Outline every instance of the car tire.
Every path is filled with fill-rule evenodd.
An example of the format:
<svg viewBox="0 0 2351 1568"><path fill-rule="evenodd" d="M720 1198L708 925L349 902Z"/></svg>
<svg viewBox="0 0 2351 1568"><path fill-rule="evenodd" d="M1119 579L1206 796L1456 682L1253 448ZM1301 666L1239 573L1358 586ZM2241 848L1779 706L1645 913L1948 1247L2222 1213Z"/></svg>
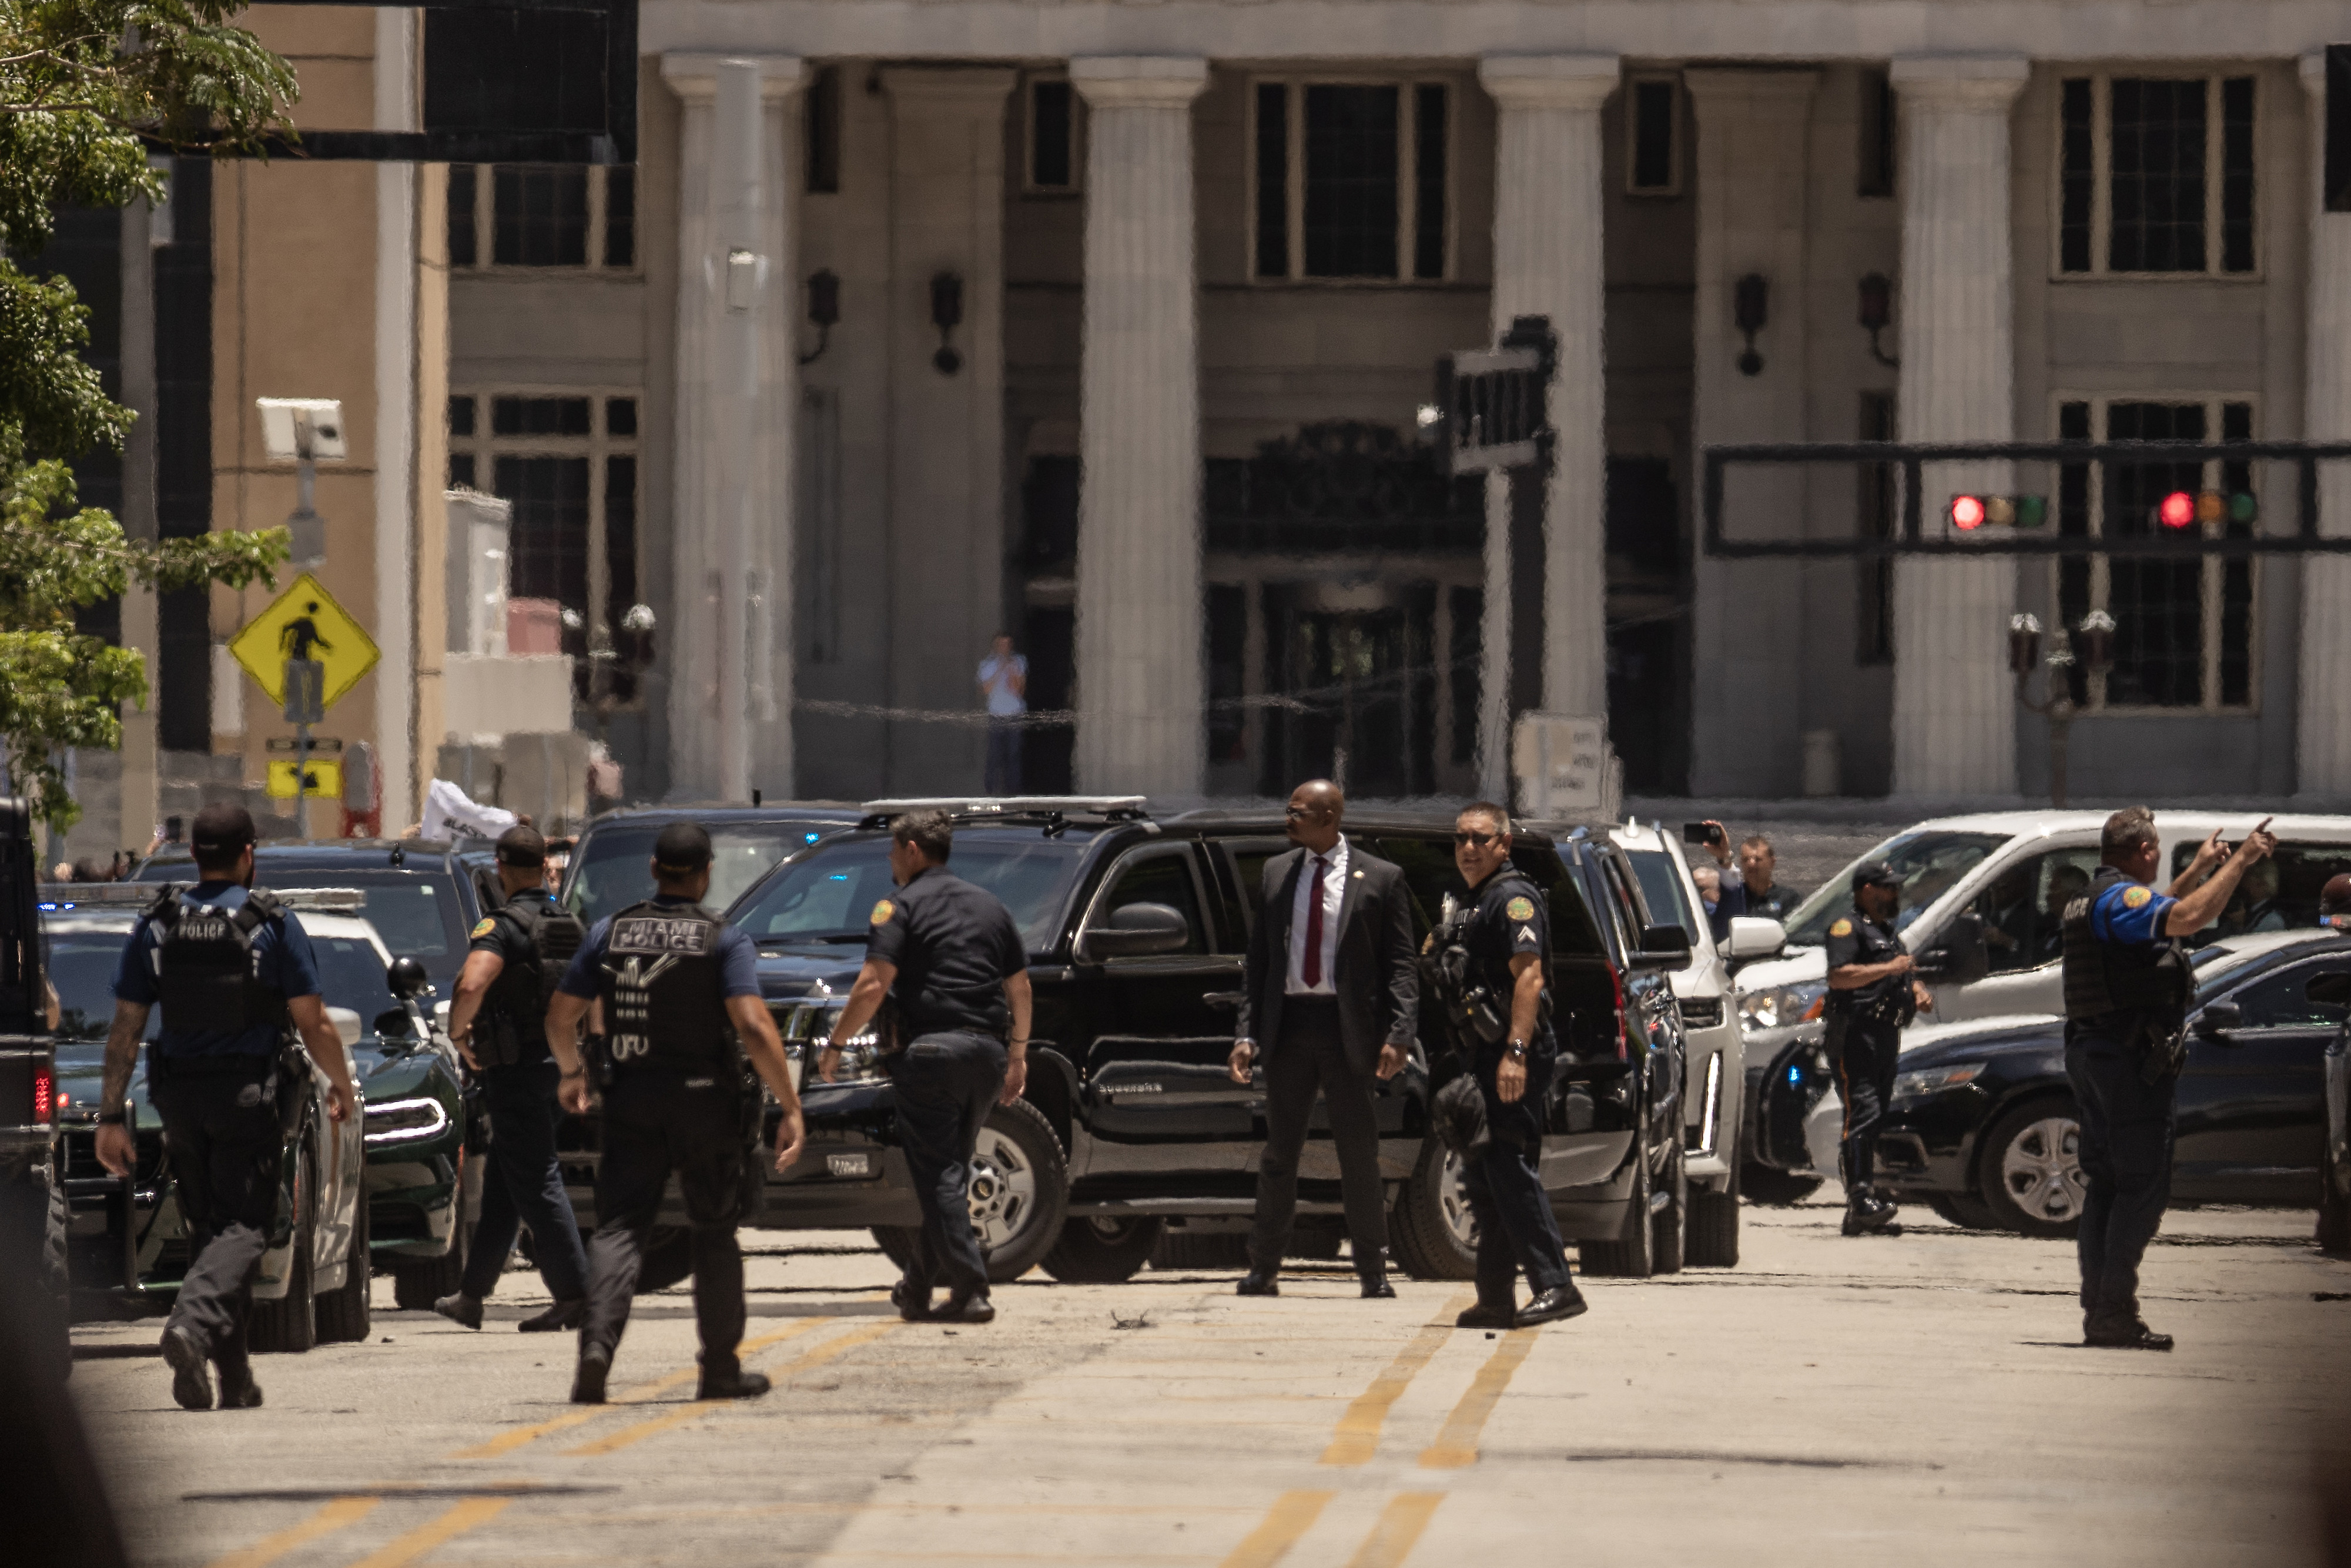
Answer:
<svg viewBox="0 0 2351 1568"><path fill-rule="evenodd" d="M1635 1177L1629 1199L1625 1238L1614 1240L1585 1240L1579 1245L1579 1256L1584 1274L1593 1277L1646 1279L1657 1273L1656 1237L1657 1228L1649 1211L1654 1186L1646 1151L1636 1149L1634 1161Z"/></svg>
<svg viewBox="0 0 2351 1568"><path fill-rule="evenodd" d="M981 1133L974 1165L991 1179L989 1191L973 1191L975 1228L980 1235L990 1283L1009 1283L1038 1265L1060 1239L1067 1215L1068 1184L1066 1159L1050 1121L1028 1101L993 1106ZM872 1233L883 1251L903 1270L912 1263L920 1232L917 1228L874 1228Z"/></svg>
<svg viewBox="0 0 2351 1568"><path fill-rule="evenodd" d="M1669 1199L1665 1207L1653 1213L1654 1246L1656 1271L1661 1274L1677 1273L1685 1267L1690 1194L1687 1177L1684 1150L1678 1144L1670 1152L1668 1171L1660 1185Z"/></svg>
<svg viewBox="0 0 2351 1568"><path fill-rule="evenodd" d="M2335 1158L2331 1136L2322 1157L2315 1240L2323 1251L2336 1255L2351 1254L2351 1197L2346 1197L2343 1187L2346 1174Z"/></svg>
<svg viewBox="0 0 2351 1568"><path fill-rule="evenodd" d="M313 1348L318 1341L314 1279L318 1165L315 1134L306 1134L298 1156L288 1285L283 1298L254 1301L247 1328L249 1347L255 1354L304 1354Z"/></svg>
<svg viewBox="0 0 2351 1568"><path fill-rule="evenodd" d="M1979 1163L1979 1191L1996 1228L2042 1239L2070 1239L2077 1233L2084 1189L2078 1156L2079 1124L2077 1110L2070 1098L2047 1097L2016 1106L1997 1119L1984 1139Z"/></svg>
<svg viewBox="0 0 2351 1568"><path fill-rule="evenodd" d="M1823 1185L1823 1178L1808 1174L1792 1172L1750 1162L1742 1166L1739 1184L1747 1200L1761 1205L1775 1207L1790 1207L1802 1202L1813 1196Z"/></svg>
<svg viewBox="0 0 2351 1568"><path fill-rule="evenodd" d="M1937 1215L1951 1224L1966 1229L1989 1230L2001 1228L1987 1204L1972 1194L1941 1192L1925 1196L1924 1201Z"/></svg>
<svg viewBox="0 0 2351 1568"><path fill-rule="evenodd" d="M1166 1271L1218 1270L1248 1267L1248 1233L1239 1231L1199 1232L1165 1228L1148 1261L1152 1270Z"/></svg>
<svg viewBox="0 0 2351 1568"><path fill-rule="evenodd" d="M1705 1268L1732 1268L1740 1261L1740 1168L1735 1162L1724 1186L1719 1190L1695 1186L1689 1192L1689 1226L1686 1259L1687 1266Z"/></svg>
<svg viewBox="0 0 2351 1568"><path fill-rule="evenodd" d="M1412 1279L1462 1281L1476 1278L1477 1226L1460 1181L1460 1159L1432 1136L1425 1141L1421 1156L1395 1208L1390 1228L1391 1252L1396 1264Z"/></svg>
<svg viewBox="0 0 2351 1568"><path fill-rule="evenodd" d="M1159 1243L1164 1223L1159 1218L1080 1216L1065 1221L1059 1240L1043 1255L1042 1268L1056 1280L1070 1283L1117 1283L1125 1281L1141 1270Z"/></svg>
<svg viewBox="0 0 2351 1568"><path fill-rule="evenodd" d="M370 1207L362 1196L355 1205L356 1215L343 1285L317 1299L315 1317L319 1343L364 1343L371 1328Z"/></svg>

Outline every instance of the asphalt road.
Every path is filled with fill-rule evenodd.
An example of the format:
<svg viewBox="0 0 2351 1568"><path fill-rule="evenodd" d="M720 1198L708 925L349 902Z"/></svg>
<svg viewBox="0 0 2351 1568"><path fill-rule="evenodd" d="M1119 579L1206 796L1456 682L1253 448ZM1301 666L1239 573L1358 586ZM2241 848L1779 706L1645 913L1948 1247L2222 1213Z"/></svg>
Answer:
<svg viewBox="0 0 2351 1568"><path fill-rule="evenodd" d="M1568 1325L1499 1335L1449 1329L1467 1287L1400 1281L1397 1301L1361 1302L1343 1265L1289 1276L1279 1301L1236 1299L1229 1276L1150 1273L1120 1287L1063 1287L1039 1276L998 1291L996 1325L956 1330L899 1324L882 1298L893 1270L876 1250L752 1232L750 1354L780 1386L756 1404L694 1405L691 1307L683 1291L641 1300L602 1410L567 1405L570 1337L517 1335L511 1322L541 1301L535 1277L509 1272L483 1333L392 1310L381 1280L371 1342L259 1360L266 1408L187 1414L172 1405L152 1322L78 1328L77 1395L110 1460L127 1531L142 1562L190 1565L736 1563L1546 1564L1551 1563L2312 1563L2328 1561L2325 1501L2351 1495L2351 1265L2312 1250L2308 1213L2199 1210L2172 1215L2148 1264L2147 1316L2181 1341L2171 1356L2081 1348L2070 1246L1957 1231L1914 1209L1900 1238L1842 1240L1834 1206L1749 1210L1742 1265L1646 1282L1591 1281L1592 1312Z"/></svg>

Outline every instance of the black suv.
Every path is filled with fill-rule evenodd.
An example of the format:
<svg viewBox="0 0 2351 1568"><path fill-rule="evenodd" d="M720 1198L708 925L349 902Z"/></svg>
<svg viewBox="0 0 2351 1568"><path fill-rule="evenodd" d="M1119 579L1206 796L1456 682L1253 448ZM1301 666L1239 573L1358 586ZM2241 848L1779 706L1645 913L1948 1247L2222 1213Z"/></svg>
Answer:
<svg viewBox="0 0 2351 1568"><path fill-rule="evenodd" d="M979 1143L970 1201L996 1278L1013 1279L1039 1262L1065 1281L1123 1280L1153 1258L1179 1267L1236 1261L1254 1207L1255 1173L1265 1128L1262 1086L1235 1084L1226 1071L1256 889L1266 860L1289 846L1272 813L1204 811L1153 821L1136 800L956 802L953 870L1005 900L1027 939L1036 1005L1026 1099L994 1112ZM1550 894L1562 1071L1548 1102L1541 1171L1565 1236L1581 1241L1587 1272L1645 1274L1679 1267L1686 1191L1681 1171L1682 1038L1665 970L1687 961L1682 934L1652 928L1632 869L1604 834L1520 831L1515 862ZM860 827L793 855L727 912L760 945L762 987L796 1063L823 1041L862 962L870 909L890 891L887 820L904 803L879 803ZM810 1146L791 1171L769 1180L764 1224L785 1228L872 1228L886 1251L904 1259L918 1213L893 1132L893 1097L866 1040L852 1049L840 1083L803 1081ZM1416 1277L1470 1278L1476 1236L1454 1163L1429 1133L1428 1097L1452 1063L1426 1007L1421 1049L1377 1096L1396 1261ZM1424 936L1447 889L1458 889L1447 819L1365 816L1348 820L1349 840L1404 868ZM1335 1257L1342 1229L1336 1165L1325 1134L1310 1144L1301 1167L1300 1252Z"/></svg>
<svg viewBox="0 0 2351 1568"><path fill-rule="evenodd" d="M834 802L779 802L763 806L669 806L617 810L597 817L583 832L569 859L559 897L589 924L653 895L648 864L654 841L663 828L682 820L701 823L712 836L714 855L709 906L722 909L771 871L778 862L831 834L854 827L866 814L861 808Z"/></svg>

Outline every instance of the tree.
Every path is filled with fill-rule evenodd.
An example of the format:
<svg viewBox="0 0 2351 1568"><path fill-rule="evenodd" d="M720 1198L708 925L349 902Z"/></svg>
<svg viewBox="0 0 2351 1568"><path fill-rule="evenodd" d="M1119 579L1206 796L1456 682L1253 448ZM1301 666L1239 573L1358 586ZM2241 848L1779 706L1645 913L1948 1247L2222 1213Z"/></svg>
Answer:
<svg viewBox="0 0 2351 1568"><path fill-rule="evenodd" d="M221 0L0 0L0 739L16 788L36 796L39 815L60 831L79 817L55 757L60 747L118 747L121 703L144 703L149 690L142 657L74 631L74 612L141 585L164 590L266 582L289 549L284 528L151 542L131 539L104 509L77 507L69 462L98 447L120 448L134 415L105 396L97 371L78 356L88 340L88 312L64 278L27 272L52 235L54 212L61 205L120 206L140 196L161 198L163 181L146 162L151 143L188 152L258 151L298 94L291 66L227 20L235 8Z"/></svg>

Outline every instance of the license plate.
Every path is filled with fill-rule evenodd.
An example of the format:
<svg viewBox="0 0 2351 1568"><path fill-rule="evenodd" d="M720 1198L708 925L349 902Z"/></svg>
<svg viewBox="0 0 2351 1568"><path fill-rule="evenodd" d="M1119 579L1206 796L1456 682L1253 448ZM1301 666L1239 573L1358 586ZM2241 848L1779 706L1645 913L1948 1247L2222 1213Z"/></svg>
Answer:
<svg viewBox="0 0 2351 1568"><path fill-rule="evenodd" d="M828 1170L832 1176L845 1177L866 1177L872 1175L871 1154L862 1153L831 1154L827 1156Z"/></svg>

